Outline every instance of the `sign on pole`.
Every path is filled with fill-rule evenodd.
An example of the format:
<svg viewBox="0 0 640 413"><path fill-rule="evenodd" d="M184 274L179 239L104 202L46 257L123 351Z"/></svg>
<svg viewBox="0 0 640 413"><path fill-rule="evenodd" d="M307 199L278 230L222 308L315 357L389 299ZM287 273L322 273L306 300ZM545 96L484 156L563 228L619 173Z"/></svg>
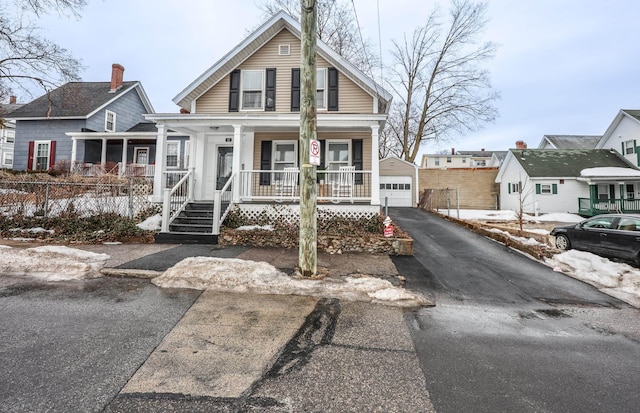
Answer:
<svg viewBox="0 0 640 413"><path fill-rule="evenodd" d="M312 139L310 141L310 164L312 165L319 166L320 164L320 143L318 140Z"/></svg>

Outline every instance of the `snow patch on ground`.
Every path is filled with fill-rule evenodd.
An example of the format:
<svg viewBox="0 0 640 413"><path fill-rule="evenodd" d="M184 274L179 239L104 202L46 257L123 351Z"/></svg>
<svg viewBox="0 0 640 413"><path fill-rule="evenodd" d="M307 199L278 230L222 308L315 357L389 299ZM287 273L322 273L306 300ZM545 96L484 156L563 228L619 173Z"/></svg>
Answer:
<svg viewBox="0 0 640 413"><path fill-rule="evenodd" d="M0 276L18 276L31 277L46 281L59 281L83 279L101 277L100 270L104 265L105 261L110 258L109 255L84 251L63 246L42 246L34 248L23 249L13 248L2 248L0 263Z"/></svg>
<svg viewBox="0 0 640 413"><path fill-rule="evenodd" d="M576 250L570 250L544 260L545 262L556 270L588 283L605 293L611 295L639 308L640 306L640 270L627 264L614 262L594 254Z"/></svg>
<svg viewBox="0 0 640 413"><path fill-rule="evenodd" d="M136 225L140 228L143 230L152 231L157 231L161 229L162 217L159 213L155 215L150 217L146 219L142 222Z"/></svg>
<svg viewBox="0 0 640 413"><path fill-rule="evenodd" d="M200 257L191 257L183 260L152 281L155 285L166 288L189 288L205 290L240 292L255 292L265 294L324 296L359 301L369 301L397 306L414 306L431 305L424 296L394 286L388 281L373 277L365 276L340 279L306 279L290 277L268 263L248 261L230 258Z"/></svg>

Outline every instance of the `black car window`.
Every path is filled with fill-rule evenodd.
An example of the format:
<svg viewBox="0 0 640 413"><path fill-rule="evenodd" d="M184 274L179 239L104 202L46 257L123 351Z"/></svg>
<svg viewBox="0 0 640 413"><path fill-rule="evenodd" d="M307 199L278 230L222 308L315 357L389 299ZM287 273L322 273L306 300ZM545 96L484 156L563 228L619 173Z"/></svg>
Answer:
<svg viewBox="0 0 640 413"><path fill-rule="evenodd" d="M617 229L621 230L632 231L636 231L640 230L640 219L637 219L625 217L621 218L619 223Z"/></svg>
<svg viewBox="0 0 640 413"><path fill-rule="evenodd" d="M587 221L583 224L583 228L589 228L608 229L612 229L612 224L616 217L596 217Z"/></svg>

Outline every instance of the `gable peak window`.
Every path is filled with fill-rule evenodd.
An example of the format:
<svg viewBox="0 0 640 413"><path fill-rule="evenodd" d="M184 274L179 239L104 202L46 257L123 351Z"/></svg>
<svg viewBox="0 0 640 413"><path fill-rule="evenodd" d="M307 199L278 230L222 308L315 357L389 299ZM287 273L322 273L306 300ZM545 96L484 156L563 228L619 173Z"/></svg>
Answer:
<svg viewBox="0 0 640 413"><path fill-rule="evenodd" d="M291 53L291 49L290 44L279 44L278 49L278 54L282 56L289 56Z"/></svg>
<svg viewBox="0 0 640 413"><path fill-rule="evenodd" d="M105 114L105 132L115 132L116 130L116 113L106 109Z"/></svg>
<svg viewBox="0 0 640 413"><path fill-rule="evenodd" d="M259 109L263 109L264 70L242 70L241 85L242 91L241 95L242 99L242 109L246 110Z"/></svg>

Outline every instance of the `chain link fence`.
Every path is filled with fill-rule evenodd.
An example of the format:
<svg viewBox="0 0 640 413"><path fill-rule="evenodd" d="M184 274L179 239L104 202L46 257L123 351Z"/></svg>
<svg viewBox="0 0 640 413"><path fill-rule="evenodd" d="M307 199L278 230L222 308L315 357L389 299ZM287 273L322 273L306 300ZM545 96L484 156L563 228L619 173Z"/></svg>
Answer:
<svg viewBox="0 0 640 413"><path fill-rule="evenodd" d="M150 199L152 192L152 185L144 179L137 180L133 179L115 182L69 182L20 180L2 179L0 183L0 213L6 216L12 216L19 215L27 217L39 216L46 218L65 216L77 216L84 217L112 213L131 218L146 210L152 206Z"/></svg>

